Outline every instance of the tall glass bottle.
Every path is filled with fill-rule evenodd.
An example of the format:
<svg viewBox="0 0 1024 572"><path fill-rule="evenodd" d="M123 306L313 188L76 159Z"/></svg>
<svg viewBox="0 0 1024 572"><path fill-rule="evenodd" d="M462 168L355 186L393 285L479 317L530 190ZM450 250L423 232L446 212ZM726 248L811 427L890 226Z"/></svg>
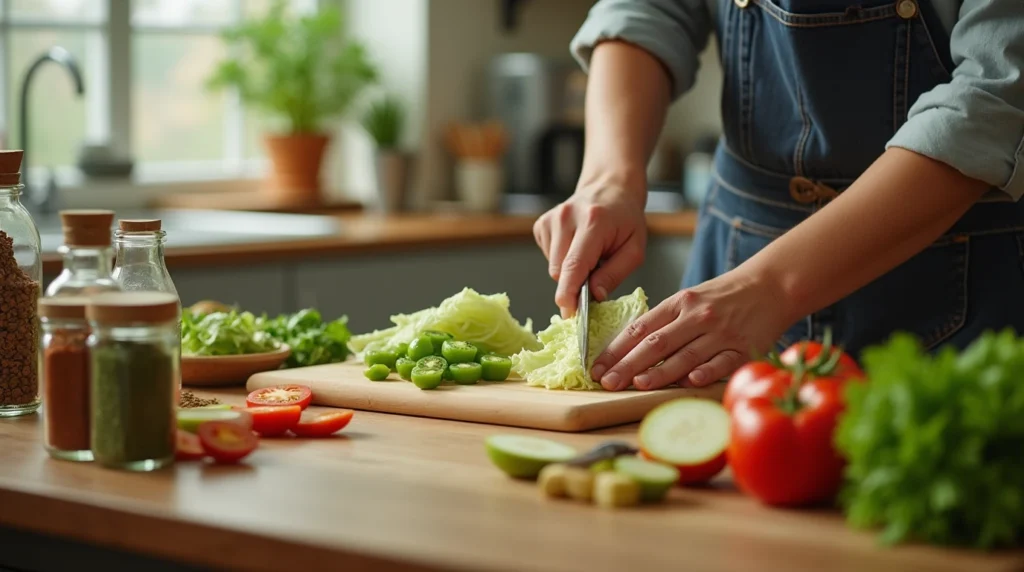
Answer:
<svg viewBox="0 0 1024 572"><path fill-rule="evenodd" d="M171 294L177 299L177 314L178 352L180 355L181 313L182 309L180 299L165 263L164 252L166 232L162 230L162 222L158 219L121 219L114 234L115 258L113 277L124 292L159 292ZM181 384L179 375L176 386L179 393Z"/></svg>
<svg viewBox="0 0 1024 572"><path fill-rule="evenodd" d="M0 349L0 417L18 416L34 413L40 405L36 348L38 343L37 303L42 280L41 242L37 227L20 200L22 188L20 171L23 151L0 151Z"/></svg>
<svg viewBox="0 0 1024 572"><path fill-rule="evenodd" d="M63 227L64 243L59 250L63 258L63 270L48 286L45 293L46 297L61 296L81 296L121 290L112 275L113 253L111 242L111 228L115 212L107 210L65 210L60 213Z"/></svg>

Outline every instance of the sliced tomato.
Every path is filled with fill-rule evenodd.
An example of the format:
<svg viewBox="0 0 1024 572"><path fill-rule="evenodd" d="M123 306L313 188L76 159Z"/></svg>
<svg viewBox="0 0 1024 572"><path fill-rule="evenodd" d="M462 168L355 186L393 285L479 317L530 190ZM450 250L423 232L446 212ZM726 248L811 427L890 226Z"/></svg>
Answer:
<svg viewBox="0 0 1024 572"><path fill-rule="evenodd" d="M298 423L303 410L299 405L279 406L261 406L244 408L252 417L252 430L264 437L270 437L282 435Z"/></svg>
<svg viewBox="0 0 1024 572"><path fill-rule="evenodd" d="M299 423L290 430L298 436L305 437L322 437L332 435L348 425L354 414L353 410L340 410L323 413L319 413L303 412Z"/></svg>
<svg viewBox="0 0 1024 572"><path fill-rule="evenodd" d="M248 407L269 406L282 406L297 405L302 409L306 409L312 400L312 392L309 387L297 384L284 384L255 390L247 396L246 402Z"/></svg>
<svg viewBox="0 0 1024 572"><path fill-rule="evenodd" d="M217 462L222 463L234 463L249 455L258 445L258 439L251 431L236 423L219 421L211 421L199 425L198 434L203 450Z"/></svg>
<svg viewBox="0 0 1024 572"><path fill-rule="evenodd" d="M200 460L206 456L206 455L198 435L179 429L176 434L176 459L182 461Z"/></svg>

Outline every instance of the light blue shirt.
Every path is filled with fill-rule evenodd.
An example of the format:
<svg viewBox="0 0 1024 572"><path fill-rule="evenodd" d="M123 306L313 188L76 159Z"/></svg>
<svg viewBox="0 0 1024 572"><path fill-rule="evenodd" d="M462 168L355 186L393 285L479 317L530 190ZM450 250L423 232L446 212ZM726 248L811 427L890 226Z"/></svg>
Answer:
<svg viewBox="0 0 1024 572"><path fill-rule="evenodd" d="M909 110L907 121L887 143L887 147L905 148L950 165L966 175L993 185L1015 201L1024 196L1024 0L931 0L949 34L954 67L951 81L922 94ZM595 44L606 39L621 39L641 47L659 59L670 72L674 99L687 92L695 81L700 53L706 46L713 28L716 0L600 0L591 10L588 18L570 44L572 53L585 71Z"/></svg>

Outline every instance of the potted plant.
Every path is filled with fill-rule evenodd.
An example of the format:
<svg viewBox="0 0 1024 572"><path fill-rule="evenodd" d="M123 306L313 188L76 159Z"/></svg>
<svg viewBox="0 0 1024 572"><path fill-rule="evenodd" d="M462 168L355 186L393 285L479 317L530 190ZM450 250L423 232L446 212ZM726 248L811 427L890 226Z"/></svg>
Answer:
<svg viewBox="0 0 1024 572"><path fill-rule="evenodd" d="M371 104L362 117L362 126L373 140L376 147L375 161L378 199L378 207L385 212L394 212L403 210L406 206L410 156L401 149L400 144L405 121L405 111L400 101L392 95L386 95Z"/></svg>
<svg viewBox="0 0 1024 572"><path fill-rule="evenodd" d="M283 0L276 0L265 17L246 21L225 31L222 36L228 46L229 56L218 64L207 84L210 89L236 88L245 104L283 120L284 127L281 132L265 134L265 142L273 167L270 187L283 198L314 202L319 200L320 186L319 177L323 156L330 139L326 121L344 115L363 89L377 80L377 70L370 61L362 44L346 37L340 11L329 7L309 16L290 17Z"/></svg>

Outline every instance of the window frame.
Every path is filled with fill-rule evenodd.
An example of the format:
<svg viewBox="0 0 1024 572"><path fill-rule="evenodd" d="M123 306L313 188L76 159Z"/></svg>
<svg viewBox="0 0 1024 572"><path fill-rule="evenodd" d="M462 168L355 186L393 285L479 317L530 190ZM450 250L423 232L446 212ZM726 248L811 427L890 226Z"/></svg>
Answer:
<svg viewBox="0 0 1024 572"><path fill-rule="evenodd" d="M56 19L11 19L11 1L0 0L0 79L0 133L6 134L6 141L0 140L0 144L12 145L16 135L11 130L13 117L8 117L9 103L7 94L11 85L18 86L21 79L13 76L11 68L11 32L35 29L57 29L99 32L100 44L90 65L100 70L96 75L106 79L86 86L86 133L88 137L107 141L117 156L128 156L135 160L131 184L157 184L260 179L266 175L268 159L246 157L246 111L236 90L226 90L220 97L224 98L224 144L220 158L196 161L174 161L144 162L137 159L132 147L133 118L132 79L133 35L137 33L169 35L214 35L229 25L240 22L245 14L244 0L231 0L232 21L224 25L160 25L131 23L131 0L91 0L106 2L106 20L101 22L71 21ZM83 178L76 166L57 166L56 175L60 186L83 186ZM27 175L30 180L46 177L42 167L33 167ZM309 5L314 9L321 9L333 0L316 0Z"/></svg>

